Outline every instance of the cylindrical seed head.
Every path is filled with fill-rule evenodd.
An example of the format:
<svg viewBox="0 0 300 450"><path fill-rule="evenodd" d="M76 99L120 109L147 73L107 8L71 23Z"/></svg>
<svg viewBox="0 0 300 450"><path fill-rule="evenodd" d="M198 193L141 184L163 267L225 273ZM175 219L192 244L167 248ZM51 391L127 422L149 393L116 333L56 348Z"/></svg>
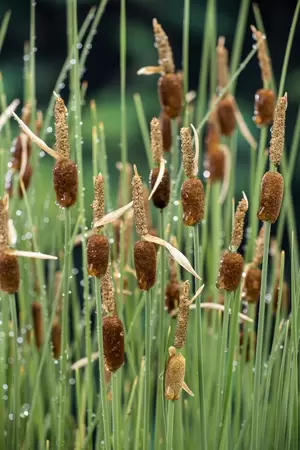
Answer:
<svg viewBox="0 0 300 450"><path fill-rule="evenodd" d="M176 318L178 313L177 309L178 309L180 298L180 286L178 282L178 281L171 281L167 283L165 291L165 304L167 308L168 312L171 316L172 318Z"/></svg>
<svg viewBox="0 0 300 450"><path fill-rule="evenodd" d="M275 110L274 121L271 132L272 136L271 138L269 154L270 156L270 162L276 166L280 164L284 147L285 130L285 126L287 103L287 97L286 95L278 99Z"/></svg>
<svg viewBox="0 0 300 450"><path fill-rule="evenodd" d="M8 224L8 197L7 195L2 199L0 199L0 249L7 248L9 245Z"/></svg>
<svg viewBox="0 0 300 450"><path fill-rule="evenodd" d="M218 40L218 44L216 49L217 63L218 84L218 88L221 89L225 87L227 85L228 81L228 51L225 47L225 39L222 35Z"/></svg>
<svg viewBox="0 0 300 450"><path fill-rule="evenodd" d="M20 275L18 261L16 255L9 255L4 253L0 251L0 290L10 294L17 292L19 290L20 280Z"/></svg>
<svg viewBox="0 0 300 450"><path fill-rule="evenodd" d="M35 339L35 341L37 349L41 349L39 348L43 345L44 339L44 332L43 323L42 308L41 304L38 302L33 302L32 305L32 313L33 327Z"/></svg>
<svg viewBox="0 0 300 450"><path fill-rule="evenodd" d="M189 282L184 282L181 286L180 292L179 311L177 316L177 320L174 339L174 348L183 348L185 344L186 340L188 323L189 313L189 297L190 289Z"/></svg>
<svg viewBox="0 0 300 450"><path fill-rule="evenodd" d="M138 174L135 165L134 167L135 173L132 180L132 195L133 201L134 217L136 228L137 233L142 236L148 234L147 221L144 202L143 191L143 187L141 178Z"/></svg>
<svg viewBox="0 0 300 450"><path fill-rule="evenodd" d="M236 121L235 110L233 100L231 96L226 96L219 102L216 109L217 115L217 119L221 135L224 136L231 136L235 129L236 125Z"/></svg>
<svg viewBox="0 0 300 450"><path fill-rule="evenodd" d="M56 360L59 359L59 358L61 354L61 340L62 330L61 326L58 321L55 321L52 327L51 335L51 339L53 351L53 355Z"/></svg>
<svg viewBox="0 0 300 450"><path fill-rule="evenodd" d="M248 209L248 202L244 195L244 197L239 203L235 213L233 229L232 233L231 246L232 251L236 251L239 247L242 241L243 235L244 225L244 221L246 213Z"/></svg>
<svg viewBox="0 0 300 450"><path fill-rule="evenodd" d="M165 397L169 400L178 400L181 392L184 381L185 375L185 358L180 353L176 355L176 349L173 347L169 347L169 356L166 367L165 374Z"/></svg>
<svg viewBox="0 0 300 450"><path fill-rule="evenodd" d="M206 137L205 138L206 151L207 153L212 152L218 149L220 144L220 136L217 121L216 111L214 111L211 115L209 121L207 125Z"/></svg>
<svg viewBox="0 0 300 450"><path fill-rule="evenodd" d="M262 264L264 248L264 232L265 230L264 225L263 225L260 230L259 234L256 240L255 251L253 261L253 266L257 266L256 267Z"/></svg>
<svg viewBox="0 0 300 450"><path fill-rule="evenodd" d="M155 45L157 49L159 58L159 64L162 68L165 73L175 73L175 67L173 59L173 55L171 47L169 43L168 37L163 29L156 19L153 19L153 31L155 39Z"/></svg>
<svg viewBox="0 0 300 450"><path fill-rule="evenodd" d="M240 282L243 270L243 263L244 265L243 257L238 253L226 252L220 262L218 277L217 282L217 289L223 289L230 292L234 291L237 289Z"/></svg>
<svg viewBox="0 0 300 450"><path fill-rule="evenodd" d="M245 299L250 303L257 303L258 300L260 295L261 277L262 274L260 269L255 267L251 267L247 270L244 283L244 289Z"/></svg>
<svg viewBox="0 0 300 450"><path fill-rule="evenodd" d="M194 163L195 153L194 155L192 140L189 128L185 127L184 127L180 129L181 143L181 147L183 162L183 166L185 174L188 178L193 178L194 176Z"/></svg>
<svg viewBox="0 0 300 450"><path fill-rule="evenodd" d="M64 101L61 97L56 97L54 111L55 126L56 142L55 147L60 156L64 159L69 159L70 153L69 137L68 128L66 117L67 111Z"/></svg>
<svg viewBox="0 0 300 450"><path fill-rule="evenodd" d="M273 172L269 171L264 174L261 184L260 201L259 212L258 210L257 216L260 220L270 222L271 224L275 223L279 216L283 197L284 187L284 182L283 178L281 174L277 172Z"/></svg>
<svg viewBox="0 0 300 450"><path fill-rule="evenodd" d="M205 168L209 173L209 179L210 179L212 183L223 180L225 172L225 158L226 160L225 153L219 148L215 148L217 149L207 152L206 151Z"/></svg>
<svg viewBox="0 0 300 450"><path fill-rule="evenodd" d="M66 159L61 159L56 162L53 168L53 178L54 188L56 195L56 200L59 205L64 208L64 207L68 208L75 204L77 199L78 183L78 176L77 167L75 163L70 160Z"/></svg>
<svg viewBox="0 0 300 450"><path fill-rule="evenodd" d="M177 74L166 74L168 75L161 76L158 81L158 92L161 106L164 112L170 119L174 119L180 115L182 108L183 99L182 82Z"/></svg>
<svg viewBox="0 0 300 450"><path fill-rule="evenodd" d="M169 172L167 168L165 168L163 178L152 197L153 204L157 208L164 209L168 205L170 198L170 176ZM152 190L154 186L159 173L159 168L154 168L150 174L150 185Z"/></svg>
<svg viewBox="0 0 300 450"><path fill-rule="evenodd" d="M146 241L137 241L134 245L134 264L136 272L138 285L139 289L147 291L153 287L155 283L156 279L156 250L154 244L150 242Z"/></svg>
<svg viewBox="0 0 300 450"><path fill-rule="evenodd" d="M102 299L103 309L108 313L112 314L116 314L116 305L115 300L114 289L109 266L102 280L101 289Z"/></svg>
<svg viewBox="0 0 300 450"><path fill-rule="evenodd" d="M162 135L163 145L163 149L165 152L169 152L171 148L172 144L172 138L171 121L169 116L163 111L161 111L160 116L160 124Z"/></svg>
<svg viewBox="0 0 300 450"><path fill-rule="evenodd" d="M259 42L258 51L258 56L259 64L261 69L261 73L263 82L268 83L271 81L271 66L270 59L268 55L266 43L265 38L265 36L253 26L251 26L251 31L252 29L254 39L258 42Z"/></svg>
<svg viewBox="0 0 300 450"><path fill-rule="evenodd" d="M204 216L204 190L202 182L196 178L192 178L185 181L182 186L181 191L181 195L183 211L183 221L186 226L193 226L199 223L203 220Z"/></svg>
<svg viewBox="0 0 300 450"><path fill-rule="evenodd" d="M256 92L255 97L254 115L253 119L257 126L265 126L270 124L273 122L275 107L275 96L274 92L270 89L261 89Z"/></svg>
<svg viewBox="0 0 300 450"><path fill-rule="evenodd" d="M161 129L160 125L160 121L155 117L151 120L151 144L152 154L153 160L155 164L159 165L161 160L163 156L163 142Z"/></svg>
<svg viewBox="0 0 300 450"><path fill-rule="evenodd" d="M92 204L93 212L93 222L95 223L101 219L104 215L104 181L103 177L100 173L99 175L95 177L94 184L94 199Z"/></svg>
<svg viewBox="0 0 300 450"><path fill-rule="evenodd" d="M109 243L107 237L103 235L93 235L88 239L87 244L87 254L88 272L90 276L94 276L100 278L104 276L107 270L109 259Z"/></svg>
<svg viewBox="0 0 300 450"><path fill-rule="evenodd" d="M103 318L102 326L103 338L103 347L105 367L107 371L114 372L120 368L124 363L124 330L123 325L120 319L115 315L111 316L107 316Z"/></svg>

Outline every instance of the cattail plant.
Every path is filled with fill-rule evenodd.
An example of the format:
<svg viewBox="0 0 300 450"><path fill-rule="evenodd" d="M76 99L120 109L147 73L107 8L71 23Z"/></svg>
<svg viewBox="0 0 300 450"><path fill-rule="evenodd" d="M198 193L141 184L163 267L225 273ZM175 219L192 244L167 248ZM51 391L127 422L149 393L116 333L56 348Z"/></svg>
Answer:
<svg viewBox="0 0 300 450"><path fill-rule="evenodd" d="M53 353L53 355L56 360L60 358L61 352L61 344L62 328L57 317L56 317L53 323L51 333L51 338Z"/></svg>
<svg viewBox="0 0 300 450"><path fill-rule="evenodd" d="M248 209L248 200L243 192L243 199L239 203L235 215L231 243L229 251L224 254L220 262L217 284L218 289L223 289L230 292L234 291L238 288L241 278L243 270L243 258L241 254L237 253L237 251L242 241L245 215Z"/></svg>
<svg viewBox="0 0 300 450"><path fill-rule="evenodd" d="M164 152L170 152L172 144L172 131L171 120L169 116L162 110L159 116L161 132L162 134L163 148Z"/></svg>
<svg viewBox="0 0 300 450"><path fill-rule="evenodd" d="M159 60L158 59L159 66L155 67L152 66L143 68L138 71L138 75L150 75L156 73L162 74L158 81L158 90L161 107L163 111L169 118L173 119L179 116L181 112L183 100L182 85L182 79L175 71L175 67L173 59L173 53L166 34L156 19L153 19L153 29L155 40L155 44L158 52Z"/></svg>
<svg viewBox="0 0 300 450"><path fill-rule="evenodd" d="M33 302L32 305L32 316L33 328L36 346L38 350L40 349L43 344L44 340L44 335L42 311L42 307L41 303L37 302Z"/></svg>
<svg viewBox="0 0 300 450"><path fill-rule="evenodd" d="M170 277L165 289L165 304L168 311L171 317L176 318L178 313L178 309L180 297L180 286L178 278L174 260L170 257Z"/></svg>
<svg viewBox="0 0 300 450"><path fill-rule="evenodd" d="M264 241L264 226L262 226L259 234L256 240L256 244L255 253L252 262L245 267L245 271L242 292L243 290L243 295L246 301L250 303L257 303L260 294L261 280L262 273L260 267L263 259Z"/></svg>
<svg viewBox="0 0 300 450"><path fill-rule="evenodd" d="M169 356L166 367L165 374L165 395L168 400L178 400L180 396L181 390L183 389L192 396L194 395L187 386L184 381L185 375L185 359L181 353L176 354L176 348L173 346L171 346L168 351L169 352Z"/></svg>

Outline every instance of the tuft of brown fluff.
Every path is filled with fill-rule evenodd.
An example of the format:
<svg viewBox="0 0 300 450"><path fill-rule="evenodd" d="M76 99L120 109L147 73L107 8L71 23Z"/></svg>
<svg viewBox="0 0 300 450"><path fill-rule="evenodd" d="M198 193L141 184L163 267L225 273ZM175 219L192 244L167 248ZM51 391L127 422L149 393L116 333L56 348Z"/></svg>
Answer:
<svg viewBox="0 0 300 450"><path fill-rule="evenodd" d="M261 182L260 203L259 210L257 216L260 220L270 222L271 224L275 223L279 216L283 197L284 187L284 181L281 173L268 171L264 175Z"/></svg>
<svg viewBox="0 0 300 450"><path fill-rule="evenodd" d="M65 159L69 159L70 154L69 135L67 122L66 118L67 110L64 101L61 97L56 97L54 111L55 126L56 142L55 146L57 151L61 158Z"/></svg>
<svg viewBox="0 0 300 450"><path fill-rule="evenodd" d="M180 294L179 309L178 313L174 339L174 348L183 348L185 344L186 340L188 323L189 313L189 304L190 306L189 300L190 288L188 280L181 285Z"/></svg>
<svg viewBox="0 0 300 450"><path fill-rule="evenodd" d="M186 127L182 127L180 131L181 143L181 147L183 162L183 166L185 174L188 178L193 178L194 176L194 163L195 155L193 149L193 145L191 136L190 131L190 129Z"/></svg>
<svg viewBox="0 0 300 450"><path fill-rule="evenodd" d="M180 115L182 109L183 97L182 86L182 82L177 74L172 73L160 77L158 81L158 92L161 106L164 112L170 119L174 119Z"/></svg>
<svg viewBox="0 0 300 450"><path fill-rule="evenodd" d="M144 202L143 187L141 178L138 174L135 165L134 168L135 173L132 180L132 196L133 200L134 218L137 233L142 236L148 234L147 220Z"/></svg>
<svg viewBox="0 0 300 450"><path fill-rule="evenodd" d="M274 120L271 132L272 137L271 138L269 154L270 158L270 162L275 166L279 166L280 164L284 147L285 129L286 114L287 104L287 95L286 95L278 99L275 110Z"/></svg>
<svg viewBox="0 0 300 450"><path fill-rule="evenodd" d="M231 247L232 249L237 250L239 247L242 241L244 228L244 221L246 213L248 210L248 202L244 197L239 203L235 213L234 220L233 230L232 232Z"/></svg>
<svg viewBox="0 0 300 450"><path fill-rule="evenodd" d="M16 255L9 255L4 253L0 251L0 290L10 294L17 292L19 290L20 280L20 275L18 261Z"/></svg>
<svg viewBox="0 0 300 450"><path fill-rule="evenodd" d="M206 152L205 163L205 168L209 173L209 179L210 179L212 183L223 180L225 172L225 160L226 162L225 153L219 148L214 149L216 150L212 150L208 152Z"/></svg>
<svg viewBox="0 0 300 450"><path fill-rule="evenodd" d="M136 272L138 285L139 289L147 291L153 287L156 281L156 250L155 246L152 242L144 241L137 241L134 245L134 264Z"/></svg>
<svg viewBox="0 0 300 450"><path fill-rule="evenodd" d="M233 98L229 96L225 96L218 104L216 110L216 114L220 132L222 136L231 136L235 130L236 124L236 120L234 103Z"/></svg>
<svg viewBox="0 0 300 450"><path fill-rule="evenodd" d="M108 372L114 372L120 368L124 363L124 330L123 325L120 319L115 315L111 316L107 316L103 318L102 326L103 340L103 347L105 367Z"/></svg>
<svg viewBox="0 0 300 450"><path fill-rule="evenodd" d="M162 27L157 21L154 17L153 22L153 31L155 39L155 45L157 49L159 58L159 63L164 73L175 73L175 67L173 59L173 55L171 47L169 43L168 37Z"/></svg>
<svg viewBox="0 0 300 450"><path fill-rule="evenodd" d="M54 188L56 195L56 200L58 204L62 207L68 208L75 204L77 199L78 183L78 176L77 167L75 163L70 160L66 159L61 159L56 162L53 168L53 178Z"/></svg>
<svg viewBox="0 0 300 450"><path fill-rule="evenodd" d="M176 349L173 347L169 347L169 356L166 367L165 374L165 397L169 400L178 400L181 392L184 381L185 373L185 359L182 354L176 354Z"/></svg>
<svg viewBox="0 0 300 450"><path fill-rule="evenodd" d="M42 314L42 305L38 302L33 302L32 305L32 315L33 327L35 339L35 341L37 349L39 349L43 345L44 339L43 317Z"/></svg>
<svg viewBox="0 0 300 450"><path fill-rule="evenodd" d="M159 117L160 121L160 125L162 134L163 146L163 150L166 152L170 152L171 147L172 143L172 139L171 122L170 117L163 111L162 110Z"/></svg>
<svg viewBox="0 0 300 450"><path fill-rule="evenodd" d="M260 295L261 278L262 274L260 269L255 267L251 267L247 270L244 283L244 289L245 299L250 303L257 303Z"/></svg>
<svg viewBox="0 0 300 450"><path fill-rule="evenodd" d="M243 270L243 263L244 265L243 257L238 253L226 252L220 262L218 277L217 282L217 289L223 289L230 292L234 291L238 288L241 278Z"/></svg>
<svg viewBox="0 0 300 450"><path fill-rule="evenodd" d="M87 254L88 272L90 276L94 276L100 278L104 276L107 270L109 259L109 243L107 237L103 235L93 235L88 239L87 244Z"/></svg>
<svg viewBox="0 0 300 450"><path fill-rule="evenodd" d="M0 249L3 248L7 248L9 245L8 224L8 199L7 195L2 199L0 199Z"/></svg>
<svg viewBox="0 0 300 450"><path fill-rule="evenodd" d="M61 340L62 330L61 326L58 321L55 321L53 324L51 332L51 339L53 351L53 355L56 360L59 359L59 358L61 354Z"/></svg>
<svg viewBox="0 0 300 450"><path fill-rule="evenodd" d="M29 187L30 184L33 171L32 166L29 164L27 164L27 166L23 175L22 179L24 186L25 191L27 191ZM23 198L23 192L20 185L19 186L18 192L19 194L19 198Z"/></svg>
<svg viewBox="0 0 300 450"><path fill-rule="evenodd" d="M167 168L165 168L162 180L156 190L152 197L153 204L157 208L164 209L168 205L170 198L170 176L169 172ZM150 185L152 191L159 173L159 168L154 168L150 174Z"/></svg>
<svg viewBox="0 0 300 450"><path fill-rule="evenodd" d="M199 223L203 220L204 216L204 189L201 180L196 178L192 178L185 181L182 186L181 191L181 195L183 211L183 221L185 225L189 226L193 226Z"/></svg>
<svg viewBox="0 0 300 450"><path fill-rule="evenodd" d="M94 184L94 199L92 204L93 212L93 222L95 223L101 219L104 215L104 180L102 174L100 174L95 177Z"/></svg>
<svg viewBox="0 0 300 450"><path fill-rule="evenodd" d="M105 312L112 314L116 314L116 306L115 302L114 289L110 272L110 268L108 267L107 266L107 270L102 280L101 289L103 308Z"/></svg>
<svg viewBox="0 0 300 450"><path fill-rule="evenodd" d="M255 98L254 115L253 119L257 126L265 126L270 124L273 122L275 107L275 96L274 92L270 89L259 89L255 94Z"/></svg>
<svg viewBox="0 0 300 450"><path fill-rule="evenodd" d="M161 160L163 156L163 142L161 129L160 125L160 121L155 117L151 120L151 144L152 154L153 160L155 164L159 165Z"/></svg>

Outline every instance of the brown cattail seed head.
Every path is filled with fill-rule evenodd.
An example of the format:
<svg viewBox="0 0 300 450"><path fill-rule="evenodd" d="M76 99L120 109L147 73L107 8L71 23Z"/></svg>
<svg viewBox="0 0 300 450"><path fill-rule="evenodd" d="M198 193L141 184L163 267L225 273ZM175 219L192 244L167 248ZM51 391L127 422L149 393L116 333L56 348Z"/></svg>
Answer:
<svg viewBox="0 0 300 450"><path fill-rule="evenodd" d="M67 110L64 101L61 97L57 97L55 103L54 112L55 124L56 142L55 147L60 156L64 159L69 159L70 151L69 138L68 127L66 118Z"/></svg>
<svg viewBox="0 0 300 450"><path fill-rule="evenodd" d="M16 255L9 255L4 253L0 250L0 290L11 294L17 292L19 289L20 279L20 275L18 261Z"/></svg>
<svg viewBox="0 0 300 450"><path fill-rule="evenodd" d="M236 124L236 120L234 102L233 98L229 96L226 96L218 103L216 111L217 113L217 119L221 135L226 136L231 136L235 129Z"/></svg>
<svg viewBox="0 0 300 450"><path fill-rule="evenodd" d="M93 235L88 239L87 246L87 254L88 272L90 276L94 276L100 278L104 276L107 270L109 259L109 243L107 237L103 235Z"/></svg>
<svg viewBox="0 0 300 450"><path fill-rule="evenodd" d="M227 85L228 81L228 51L225 47L225 39L223 36L219 37L218 44L216 49L217 61L218 85L218 88L221 89L225 87Z"/></svg>
<svg viewBox="0 0 300 450"><path fill-rule="evenodd" d="M103 177L100 173L99 175L95 177L94 186L94 199L92 204L93 212L93 222L95 223L101 219L104 215L104 181Z"/></svg>
<svg viewBox="0 0 300 450"><path fill-rule="evenodd" d="M254 257L253 260L253 266L259 266L262 262L263 258L264 246L264 234L265 230L264 225L263 225L260 230L259 234L256 240L255 251Z"/></svg>
<svg viewBox="0 0 300 450"><path fill-rule="evenodd" d="M168 204L170 199L170 176L169 172L167 168L165 168L163 178L152 197L152 199L153 203L156 208L164 209ZM150 176L150 182L151 190L152 190L154 186L159 173L159 168L155 168L151 171Z"/></svg>
<svg viewBox="0 0 300 450"><path fill-rule="evenodd" d="M244 225L244 221L246 213L248 209L248 202L246 198L244 197L239 203L235 213L233 229L232 233L231 246L232 251L236 251L239 247L242 241L243 235Z"/></svg>
<svg viewBox="0 0 300 450"><path fill-rule="evenodd" d="M217 123L216 112L214 111L211 115L207 126L206 139L205 137L206 151L207 153L212 152L218 149L220 144L220 136Z"/></svg>
<svg viewBox="0 0 300 450"><path fill-rule="evenodd" d="M114 372L121 367L124 363L124 332L123 325L120 319L115 315L113 316L107 316L103 318L102 326L103 338L103 347L105 366L107 371Z"/></svg>
<svg viewBox="0 0 300 450"><path fill-rule="evenodd" d="M24 139L27 154L27 158L29 159L31 155L32 151L32 143L30 138L28 136L23 133L21 133L14 141L11 149L12 157L11 161L12 165L11 168L17 171L20 171L22 160L23 148L22 143L22 139Z"/></svg>
<svg viewBox="0 0 300 450"><path fill-rule="evenodd" d="M155 283L156 279L156 248L152 242L144 241L137 241L134 245L134 262L137 278L138 283L138 287L142 290L147 291L153 287Z"/></svg>
<svg viewBox="0 0 300 450"><path fill-rule="evenodd" d="M261 126L269 125L273 122L275 107L275 96L274 92L270 89L261 89L256 92L255 97L254 116L253 118L256 125Z"/></svg>
<svg viewBox="0 0 300 450"><path fill-rule="evenodd" d="M226 252L220 262L217 284L217 289L223 289L230 292L237 289L240 282L243 270L243 257L238 253Z"/></svg>
<svg viewBox="0 0 300 450"><path fill-rule="evenodd" d="M262 79L264 83L269 83L271 79L271 66L270 59L268 55L266 43L265 38L265 36L253 26L251 26L251 31L252 29L254 39L258 42L259 42L258 51L258 57L259 63L261 70Z"/></svg>
<svg viewBox="0 0 300 450"><path fill-rule="evenodd" d="M215 148L217 149L207 152L206 153L205 164L205 168L209 173L209 179L210 179L212 183L223 180L225 172L225 158L226 160L225 153L219 148Z"/></svg>
<svg viewBox="0 0 300 450"><path fill-rule="evenodd" d="M109 266L102 280L101 288L102 298L103 308L107 313L114 314L116 313L116 307L114 293L114 289Z"/></svg>
<svg viewBox="0 0 300 450"><path fill-rule="evenodd" d="M163 145L163 149L165 152L169 152L171 148L172 143L172 139L171 122L170 118L163 110L160 114L160 124L162 135Z"/></svg>
<svg viewBox="0 0 300 450"><path fill-rule="evenodd" d="M259 299L261 282L261 270L255 267L251 267L247 270L244 283L244 289L245 299L250 303L257 303L258 299Z"/></svg>
<svg viewBox="0 0 300 450"><path fill-rule="evenodd" d="M24 185L25 191L27 191L29 187L31 181L32 173L32 166L29 164L28 164L23 175L22 180ZM21 188L21 186L19 186L19 197L22 198L23 198L23 192Z"/></svg>
<svg viewBox="0 0 300 450"><path fill-rule="evenodd" d="M53 349L53 355L55 359L59 359L59 358L61 354L61 338L62 330L61 325L56 320L52 327L51 336L52 345Z"/></svg>
<svg viewBox="0 0 300 450"><path fill-rule="evenodd" d="M183 211L183 221L185 225L189 226L193 226L199 223L203 220L204 216L204 190L202 182L196 178L192 178L185 181L182 186L181 191L181 195Z"/></svg>
<svg viewBox="0 0 300 450"><path fill-rule="evenodd" d="M158 88L160 103L162 108L164 112L169 118L173 119L179 116L181 112L183 99L182 84L180 79L177 74L166 74L168 75L161 76L158 81Z"/></svg>
<svg viewBox="0 0 300 450"><path fill-rule="evenodd" d="M179 305L180 297L180 286L178 282L174 280L167 283L165 291L165 302L168 312L173 318L177 317L178 312L177 309Z"/></svg>
<svg viewBox="0 0 300 450"><path fill-rule="evenodd" d="M153 19L153 31L155 39L155 45L157 49L159 58L159 64L162 68L164 73L175 73L175 66L173 60L173 55L171 47L169 43L168 37L163 29L156 19Z"/></svg>
<svg viewBox="0 0 300 450"><path fill-rule="evenodd" d="M159 165L161 160L163 157L163 143L161 129L159 120L155 117L151 120L151 144L152 154L153 160L155 164Z"/></svg>
<svg viewBox="0 0 300 450"><path fill-rule="evenodd" d="M0 199L0 250L9 246L8 224L8 199L7 195L2 199Z"/></svg>
<svg viewBox="0 0 300 450"><path fill-rule="evenodd" d="M178 400L181 392L184 381L185 373L185 358L180 354L176 355L176 351L175 347L169 347L169 358L167 362L165 374L165 397L169 400Z"/></svg>
<svg viewBox="0 0 300 450"><path fill-rule="evenodd" d="M148 234L147 221L144 202L142 181L136 170L136 167L134 166L135 171L135 175L133 176L132 183L132 195L133 201L134 217L136 228L137 233L142 236Z"/></svg>
<svg viewBox="0 0 300 450"><path fill-rule="evenodd" d="M281 173L268 171L264 175L261 182L260 203L259 210L257 216L260 220L270 222L271 224L275 223L278 218L280 211L283 197L284 187L284 182Z"/></svg>
<svg viewBox="0 0 300 450"><path fill-rule="evenodd" d="M75 163L70 160L66 159L61 159L56 162L53 168L53 178L54 188L56 195L56 200L58 204L62 207L68 208L75 204L77 199L78 181L78 176L77 167Z"/></svg>
<svg viewBox="0 0 300 450"><path fill-rule="evenodd" d="M42 312L42 307L40 303L38 302L33 302L32 305L32 316L34 333L37 350L38 349L43 345L44 339L43 319Z"/></svg>
<svg viewBox="0 0 300 450"><path fill-rule="evenodd" d="M181 140L181 148L183 160L183 164L185 175L189 178L193 178L194 176L194 165L195 153L194 155L192 140L189 128L185 127L181 128L180 132Z"/></svg>
<svg viewBox="0 0 300 450"><path fill-rule="evenodd" d="M174 339L174 348L183 348L185 344L186 340L188 322L189 314L189 295L190 291L189 287L189 282L185 282L181 285L180 294L179 309Z"/></svg>
<svg viewBox="0 0 300 450"><path fill-rule="evenodd" d="M271 132L272 136L271 138L269 154L270 156L270 162L276 166L280 164L284 147L285 127L286 114L287 104L287 97L286 95L278 99L275 111L274 121Z"/></svg>

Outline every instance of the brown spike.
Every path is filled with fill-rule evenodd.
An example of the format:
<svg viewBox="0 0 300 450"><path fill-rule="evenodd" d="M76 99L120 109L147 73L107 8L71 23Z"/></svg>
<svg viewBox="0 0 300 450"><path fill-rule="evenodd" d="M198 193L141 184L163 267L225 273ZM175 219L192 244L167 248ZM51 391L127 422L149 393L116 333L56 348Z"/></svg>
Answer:
<svg viewBox="0 0 300 450"><path fill-rule="evenodd" d="M174 348L183 348L185 344L186 340L188 323L189 313L189 298L190 290L189 281L182 283L180 291L179 311L177 316L177 320L174 339Z"/></svg>
<svg viewBox="0 0 300 450"><path fill-rule="evenodd" d="M165 376L165 397L169 400L178 400L181 392L184 381L185 375L185 359L181 353L176 355L176 351L175 347L169 347L169 356L166 367Z"/></svg>
<svg viewBox="0 0 300 450"><path fill-rule="evenodd" d="M270 89L261 89L256 92L255 97L254 115L253 119L257 126L265 126L271 124L273 121L275 109L275 96L274 92Z"/></svg>
<svg viewBox="0 0 300 450"><path fill-rule="evenodd" d="M283 178L281 174L277 172L273 172L269 171L264 174L261 184L260 201L259 212L258 210L257 216L260 220L270 222L271 224L275 223L279 216L283 197L284 187L284 182Z"/></svg>
<svg viewBox="0 0 300 450"><path fill-rule="evenodd" d="M240 246L242 241L244 228L244 221L246 213L248 209L248 202L244 194L244 197L239 203L235 213L234 220L232 235L231 244L231 249L237 250Z"/></svg>
<svg viewBox="0 0 300 450"><path fill-rule="evenodd" d="M233 97L228 95L222 99L218 104L216 109L218 125L222 136L231 136L235 130L236 124L236 119L234 102Z"/></svg>
<svg viewBox="0 0 300 450"><path fill-rule="evenodd" d="M163 209L167 207L170 199L170 176L169 172L167 168L165 168L163 178L152 197L153 204L157 208ZM159 172L160 168L154 168L150 174L150 184L151 190L153 189L157 179Z"/></svg>
<svg viewBox="0 0 300 450"><path fill-rule="evenodd" d="M185 225L189 226L193 226L199 223L203 220L204 216L204 190L202 182L196 178L192 178L185 181L182 186L181 191L181 195L183 211L183 221Z"/></svg>
<svg viewBox="0 0 300 450"><path fill-rule="evenodd" d="M170 152L170 151L172 144L172 138L171 121L169 116L163 111L162 110L159 117L160 119L160 125L162 134L163 144L163 150L166 152Z"/></svg>
<svg viewBox="0 0 300 450"><path fill-rule="evenodd" d="M284 147L285 131L286 112L287 106L287 95L286 95L278 99L276 106L274 118L274 122L272 127L271 132L272 137L271 138L269 154L270 156L270 162L276 166L280 165L281 160Z"/></svg>
<svg viewBox="0 0 300 450"><path fill-rule="evenodd" d="M42 308L41 304L38 302L33 302L32 305L32 313L33 327L35 339L36 346L38 351L43 344L44 340L44 332L43 323Z"/></svg>
<svg viewBox="0 0 300 450"><path fill-rule="evenodd" d="M182 83L180 79L177 74L166 74L168 75L161 76L158 81L158 90L161 107L164 112L170 119L174 119L181 114L183 100Z"/></svg>
<svg viewBox="0 0 300 450"><path fill-rule="evenodd" d="M244 283L244 287L245 299L250 303L257 303L260 295L261 277L262 274L260 269L255 267L251 267L247 270Z"/></svg>
<svg viewBox="0 0 300 450"><path fill-rule="evenodd" d="M161 130L159 121L155 116L151 121L151 144L152 154L153 160L155 164L159 165L161 160L163 156L163 143Z"/></svg>
<svg viewBox="0 0 300 450"><path fill-rule="evenodd" d="M169 43L168 37L163 29L156 19L153 19L153 31L155 39L155 44L158 52L159 60L159 64L163 69L164 73L175 73L175 66L173 60L173 55L171 47Z"/></svg>
<svg viewBox="0 0 300 450"><path fill-rule="evenodd" d="M88 239L87 244L87 254L88 272L90 276L94 276L100 278L104 276L107 270L109 259L109 243L107 237L103 235L93 235Z"/></svg>
<svg viewBox="0 0 300 450"><path fill-rule="evenodd" d="M136 228L137 233L142 236L148 234L147 221L144 202L143 191L143 187L141 178L138 174L135 165L134 167L135 173L132 180L132 195L133 201L134 217Z"/></svg>
<svg viewBox="0 0 300 450"><path fill-rule="evenodd" d="M68 208L75 204L77 199L78 181L78 176L77 167L75 163L70 160L66 159L61 159L56 162L53 168L53 178L54 188L56 195L56 200L59 205L64 208L64 207Z"/></svg>
<svg viewBox="0 0 300 450"><path fill-rule="evenodd" d="M0 250L0 290L10 294L17 292L19 290L20 280L20 275L18 261L16 255L9 255L4 253Z"/></svg>
<svg viewBox="0 0 300 450"><path fill-rule="evenodd" d="M104 215L104 180L102 174L100 174L95 177L94 184L94 199L92 204L93 212L93 222L95 223L101 219Z"/></svg>
<svg viewBox="0 0 300 450"><path fill-rule="evenodd" d="M120 368L124 363L124 330L123 325L120 319L115 315L111 316L107 316L103 318L102 326L103 338L103 349L104 355L105 367L107 371L114 372Z"/></svg>
<svg viewBox="0 0 300 450"><path fill-rule="evenodd" d="M51 334L51 339L53 351L53 355L56 360L59 359L59 358L61 354L61 340L62 330L61 326L58 321L55 321L53 324Z"/></svg>
<svg viewBox="0 0 300 450"><path fill-rule="evenodd" d="M134 245L134 262L137 278L139 289L147 291L154 286L156 279L156 249L153 243L145 241L137 241Z"/></svg>
<svg viewBox="0 0 300 450"><path fill-rule="evenodd" d="M116 305L115 300L114 289L109 266L102 280L101 288L102 300L103 307L104 311L113 315L117 314L116 313Z"/></svg>
<svg viewBox="0 0 300 450"><path fill-rule="evenodd" d="M244 265L243 257L238 253L226 252L220 262L217 284L217 289L223 289L230 292L237 289L240 282L243 270L243 263Z"/></svg>
<svg viewBox="0 0 300 450"><path fill-rule="evenodd" d="M56 142L55 146L57 151L62 159L69 159L70 154L69 135L67 122L66 118L67 110L64 101L61 97L57 96L55 101L54 114L55 124Z"/></svg>

